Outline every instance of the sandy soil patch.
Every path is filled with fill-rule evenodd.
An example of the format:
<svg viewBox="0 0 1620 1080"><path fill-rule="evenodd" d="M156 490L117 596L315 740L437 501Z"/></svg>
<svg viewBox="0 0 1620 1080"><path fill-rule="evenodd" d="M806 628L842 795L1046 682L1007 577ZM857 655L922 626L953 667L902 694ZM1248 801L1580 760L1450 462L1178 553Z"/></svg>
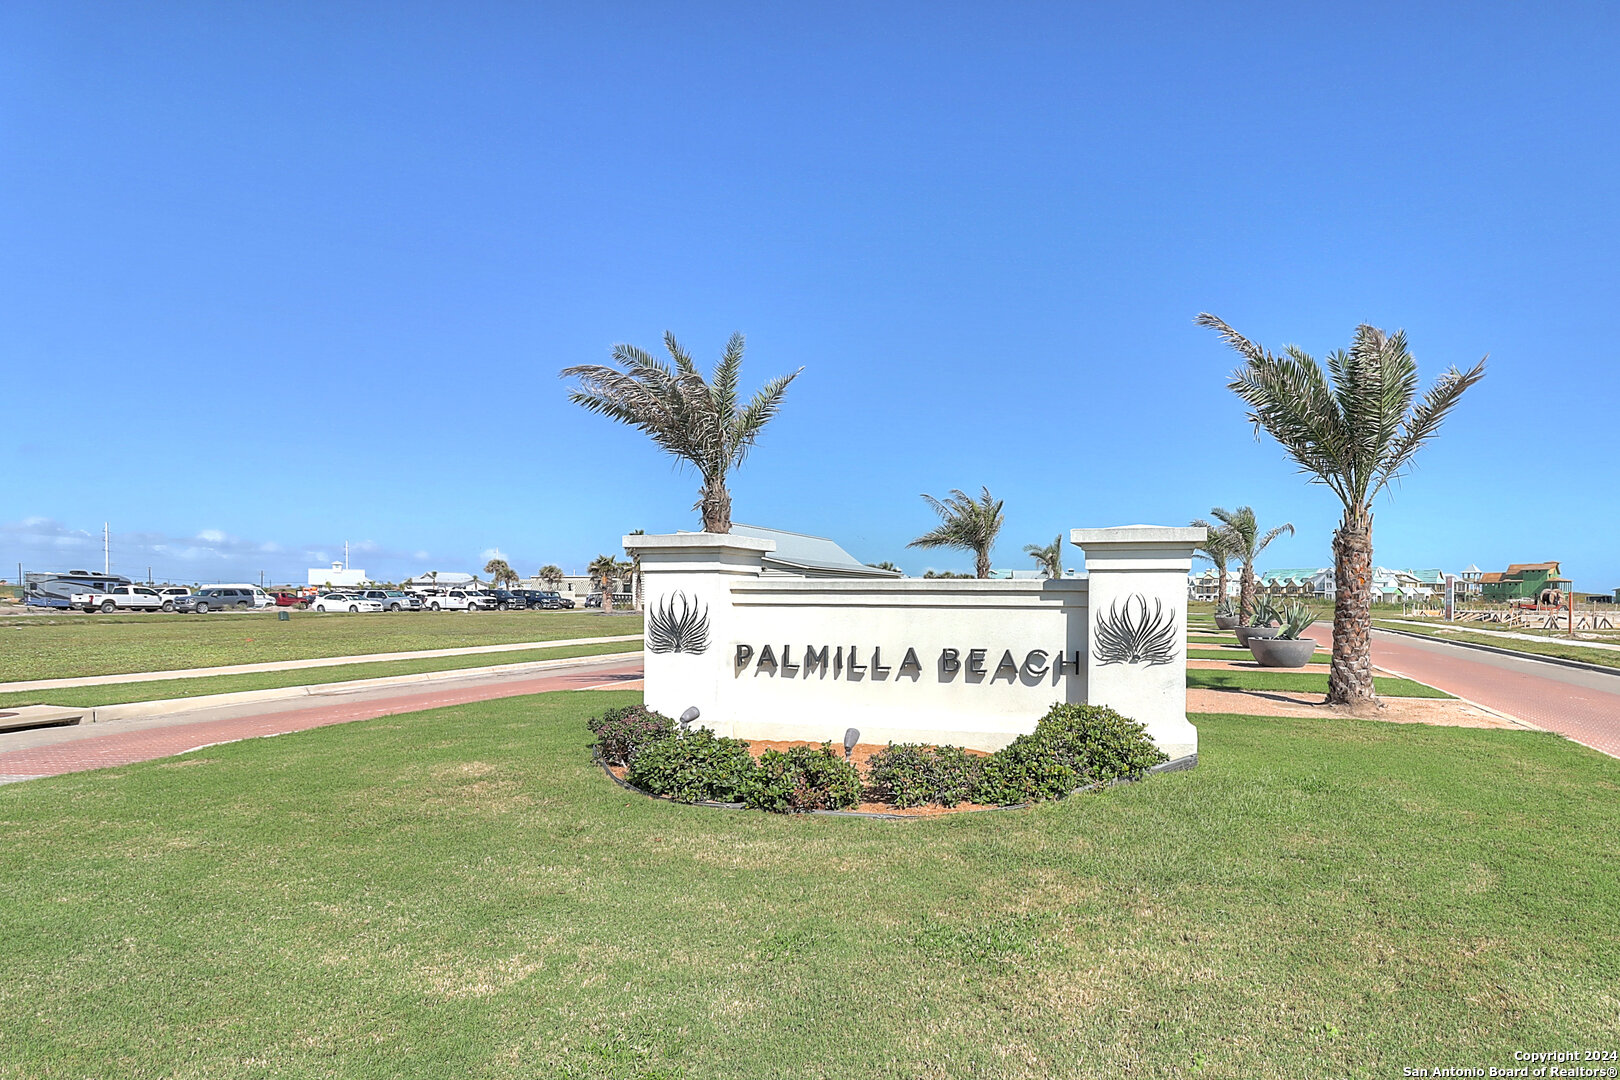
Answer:
<svg viewBox="0 0 1620 1080"><path fill-rule="evenodd" d="M1541 729L1522 720L1458 699L1384 698L1380 707L1351 709L1321 705L1321 694L1274 691L1241 691L1188 688L1188 713L1229 713L1247 715L1328 719L1339 718L1371 719L1395 723L1409 723L1482 728Z"/></svg>
<svg viewBox="0 0 1620 1080"><path fill-rule="evenodd" d="M1186 666L1190 669L1241 670L1248 671L1275 671L1279 672L1294 671L1326 673L1331 667L1326 663L1312 663L1296 668L1263 668L1246 650L1240 653L1235 652L1233 660L1213 660L1189 659Z"/></svg>

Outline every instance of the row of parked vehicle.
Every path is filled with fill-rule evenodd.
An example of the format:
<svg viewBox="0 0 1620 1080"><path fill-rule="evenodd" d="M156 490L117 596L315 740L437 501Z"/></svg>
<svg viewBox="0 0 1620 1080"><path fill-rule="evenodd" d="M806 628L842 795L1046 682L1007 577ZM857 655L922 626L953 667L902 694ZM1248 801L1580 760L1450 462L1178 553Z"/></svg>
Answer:
<svg viewBox="0 0 1620 1080"><path fill-rule="evenodd" d="M433 588L418 591L372 588L334 589L311 592L279 592L272 594L252 585L218 585L192 589L180 586L154 587L129 584L71 594L70 606L87 612L160 611L205 614L209 612L270 607L295 607L319 612L480 611L484 610L573 609L574 601L554 591Z"/></svg>
<svg viewBox="0 0 1620 1080"><path fill-rule="evenodd" d="M514 610L538 609L551 610L575 608L575 602L554 591L536 590L497 590L443 588L410 592L402 590L364 589L332 590L311 596L303 594L276 594L275 603L281 606L294 605L319 611L346 611L351 612L440 610L451 611Z"/></svg>

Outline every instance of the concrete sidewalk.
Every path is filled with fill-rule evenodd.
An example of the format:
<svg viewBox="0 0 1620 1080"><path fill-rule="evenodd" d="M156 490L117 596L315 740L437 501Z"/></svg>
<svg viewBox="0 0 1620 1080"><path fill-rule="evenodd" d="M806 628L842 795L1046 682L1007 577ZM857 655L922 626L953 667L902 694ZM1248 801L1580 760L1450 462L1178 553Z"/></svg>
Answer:
<svg viewBox="0 0 1620 1080"><path fill-rule="evenodd" d="M0 692L29 691L126 683L133 683L303 669L380 662L533 650L537 649L641 641L641 634L503 644L278 661L197 668L0 683Z"/></svg>
<svg viewBox="0 0 1620 1080"><path fill-rule="evenodd" d="M202 711L153 715L86 727L55 727L0 735L0 784L164 757L249 738L272 736L321 726L507 697L563 690L640 689L642 670L641 656L593 659L559 662L552 670L515 677L511 671L463 677L447 684L404 686L393 685L307 696L297 701L240 703L215 700Z"/></svg>
<svg viewBox="0 0 1620 1080"><path fill-rule="evenodd" d="M1490 629L1489 624L1469 623L1454 623L1443 625L1400 619L1383 619L1378 621L1423 628L1429 631L1442 631L1430 634L1438 640L1447 640L1446 632L1476 633L1482 636L1512 640L1560 644L1599 650L1620 651L1620 643L1587 640L1565 636L1556 637L1542 636Z"/></svg>

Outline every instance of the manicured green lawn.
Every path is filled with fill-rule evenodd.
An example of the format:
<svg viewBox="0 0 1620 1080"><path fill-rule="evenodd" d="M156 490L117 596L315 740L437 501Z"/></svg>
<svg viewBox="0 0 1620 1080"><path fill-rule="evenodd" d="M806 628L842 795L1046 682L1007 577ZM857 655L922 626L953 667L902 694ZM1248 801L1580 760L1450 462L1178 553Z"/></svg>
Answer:
<svg viewBox="0 0 1620 1080"><path fill-rule="evenodd" d="M1516 638L1508 638L1488 632L1443 632L1424 626L1403 623L1374 624L1440 639L1481 644L1536 655L1575 660L1607 667L1620 668L1620 650L1591 648L1553 639L1533 641Z"/></svg>
<svg viewBox="0 0 1620 1080"><path fill-rule="evenodd" d="M602 693L505 700L221 746L168 761L0 787L0 1077L652 1078L1246 1076L1389 1077L1413 1063L1510 1063L1514 1049L1613 1045L1620 943L1620 763L1550 735L1343 721L1201 716L1198 769L1034 809L903 823L713 811L655 802L613 787L586 759L584 716L634 695Z"/></svg>
<svg viewBox="0 0 1620 1080"><path fill-rule="evenodd" d="M1277 671L1273 670L1245 671L1190 669L1187 673L1187 685L1191 688L1236 689L1326 694L1328 686L1327 672ZM1395 677L1374 677L1376 692L1382 696L1399 697L1451 698L1449 694L1413 680Z"/></svg>
<svg viewBox="0 0 1620 1080"><path fill-rule="evenodd" d="M623 653L634 656L641 654L639 643L605 643L507 652L366 663L284 671L15 692L0 695L0 707L33 704L49 704L84 707L327 683L554 659Z"/></svg>
<svg viewBox="0 0 1620 1080"><path fill-rule="evenodd" d="M280 622L273 611L200 615L165 614L21 616L0 620L0 682L201 667L282 660L632 634L641 633L641 616L560 611L333 614L293 612L289 621Z"/></svg>

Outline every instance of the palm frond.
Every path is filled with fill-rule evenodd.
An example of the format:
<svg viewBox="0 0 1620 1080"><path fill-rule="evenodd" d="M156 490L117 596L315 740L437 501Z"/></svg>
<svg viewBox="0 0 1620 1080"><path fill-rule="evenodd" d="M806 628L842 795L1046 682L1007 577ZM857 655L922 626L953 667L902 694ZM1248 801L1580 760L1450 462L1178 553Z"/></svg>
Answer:
<svg viewBox="0 0 1620 1080"><path fill-rule="evenodd" d="M1406 419L1400 434L1393 440L1387 460L1371 495L1410 468L1416 451L1437 433L1449 413L1456 405L1465 391L1484 378L1487 356L1466 372L1453 367L1438 379Z"/></svg>
<svg viewBox="0 0 1620 1080"><path fill-rule="evenodd" d="M631 426L649 436L662 450L697 469L707 486L723 484L728 471L740 463L766 423L779 411L786 387L804 369L768 382L745 409L738 410L738 387L745 346L743 334L733 333L715 370L713 383L707 382L671 331L663 339L671 363L666 363L630 344L615 345L613 352L615 366L579 365L562 368L561 377L579 380L569 392L569 400L590 411Z"/></svg>
<svg viewBox="0 0 1620 1080"><path fill-rule="evenodd" d="M1269 530L1260 538L1255 547L1255 554L1257 555L1265 550L1273 540L1285 533L1291 536L1295 534L1295 527L1290 523L1286 523Z"/></svg>
<svg viewBox="0 0 1620 1080"><path fill-rule="evenodd" d="M1233 375L1229 387L1250 406L1249 420L1272 436L1308 475L1333 489L1348 510L1364 514L1374 494L1411 467L1414 455L1435 433L1465 391L1483 378L1485 359L1465 373L1453 367L1419 399L1419 373L1403 330L1390 334L1368 324L1358 325L1349 348L1328 355L1326 371L1307 354L1290 346L1282 357L1274 356L1207 313L1198 317L1198 324L1214 330L1246 361Z"/></svg>
<svg viewBox="0 0 1620 1080"><path fill-rule="evenodd" d="M716 413L723 416L731 416L736 412L740 371L745 349L745 337L739 332L732 334L711 379L712 388L711 393Z"/></svg>

